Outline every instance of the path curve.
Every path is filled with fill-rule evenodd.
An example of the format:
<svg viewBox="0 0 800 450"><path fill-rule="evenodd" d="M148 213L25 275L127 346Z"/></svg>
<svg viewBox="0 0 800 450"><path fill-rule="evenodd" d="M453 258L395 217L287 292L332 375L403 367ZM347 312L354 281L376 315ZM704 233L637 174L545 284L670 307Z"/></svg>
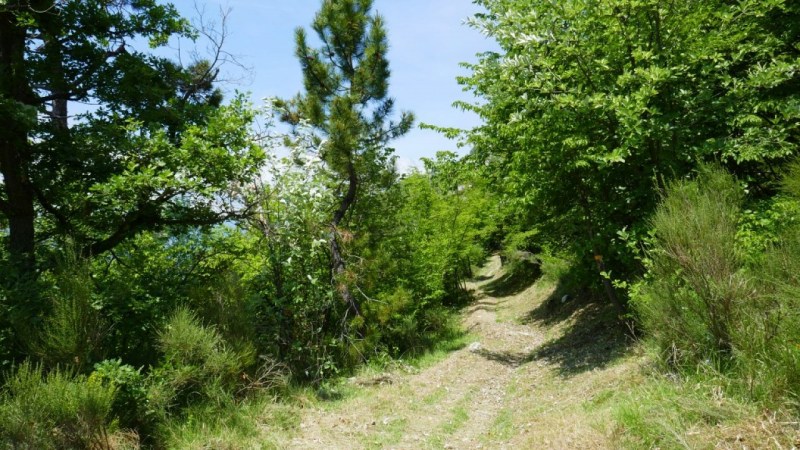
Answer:
<svg viewBox="0 0 800 450"><path fill-rule="evenodd" d="M600 322L588 327L589 336L577 329L575 322L598 312L586 310L592 306L581 306L566 311L560 321L531 318L546 308L545 302L553 298L554 288L542 280L510 296L488 295L503 275L499 257L492 257L469 286L476 294L476 301L464 311L463 324L475 341L420 372L398 370L376 376L350 379L367 391L346 400L310 407L303 412L298 432L285 446L294 449L355 449L360 448L421 449L612 448L613 431L605 425L602 397L628 384L637 373L634 357L606 358L601 352L614 353L620 345L616 333L607 333Z"/></svg>

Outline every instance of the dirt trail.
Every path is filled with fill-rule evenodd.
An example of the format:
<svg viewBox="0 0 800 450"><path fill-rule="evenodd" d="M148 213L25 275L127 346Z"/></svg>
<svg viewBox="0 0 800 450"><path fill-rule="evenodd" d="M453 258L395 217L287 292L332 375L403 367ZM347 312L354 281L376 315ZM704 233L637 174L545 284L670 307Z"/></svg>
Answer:
<svg viewBox="0 0 800 450"><path fill-rule="evenodd" d="M499 258L493 257L470 286L478 298L464 313L464 324L475 341L431 366L417 372L400 370L376 376L351 379L351 383L363 386L363 392L350 398L314 406L304 410L297 434L285 443L285 448L324 449L384 448L391 449L449 448L456 449L577 448L613 448L613 430L608 427L603 404L613 393L638 377L637 358L625 355L624 340L595 317L604 313L596 307L575 301L562 303L553 286L541 281L526 288L513 288L506 286Z"/></svg>

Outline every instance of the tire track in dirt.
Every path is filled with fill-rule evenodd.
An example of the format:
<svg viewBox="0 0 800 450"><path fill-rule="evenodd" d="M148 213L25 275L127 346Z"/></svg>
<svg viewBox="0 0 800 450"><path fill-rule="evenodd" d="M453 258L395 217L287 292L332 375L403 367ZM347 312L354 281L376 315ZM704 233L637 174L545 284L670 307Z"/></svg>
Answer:
<svg viewBox="0 0 800 450"><path fill-rule="evenodd" d="M481 271L481 276L468 286L477 293L477 300L465 310L463 324L476 341L465 348L455 351L439 362L416 373L397 371L377 377L351 380L366 387L352 398L310 408L303 412L298 433L287 443L286 448L308 449L386 448L391 449L450 448L454 449L495 448L608 448L608 430L603 430L581 405L603 389L624 384L633 367L597 367L568 376L559 375L560 362L540 355L543 346L563 336L567 326L521 320L550 297L554 289L538 282L516 294L503 297L490 296L486 288L503 276L499 257L492 257Z"/></svg>

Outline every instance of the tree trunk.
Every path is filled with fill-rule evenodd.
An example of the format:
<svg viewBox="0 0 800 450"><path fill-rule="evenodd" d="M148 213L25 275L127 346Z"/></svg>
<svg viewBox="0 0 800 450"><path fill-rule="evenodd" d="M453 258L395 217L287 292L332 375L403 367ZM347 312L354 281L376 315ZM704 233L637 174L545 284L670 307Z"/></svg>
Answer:
<svg viewBox="0 0 800 450"><path fill-rule="evenodd" d="M12 261L23 277L27 278L34 273L34 244L35 240L34 223L34 193L27 174L29 120L36 118L26 118L27 112L23 108L35 105L35 98L26 79L24 55L26 30L18 26L16 16L9 12L0 13L0 100L5 104L1 106L5 114L3 128L0 132L0 173L2 173L5 199L0 199L3 214L8 218L9 240L8 248Z"/></svg>
<svg viewBox="0 0 800 450"><path fill-rule="evenodd" d="M346 194L341 200L339 207L334 214L331 224L330 243L333 277L332 281L334 286L348 307L349 312L358 317L362 316L360 305L358 301L353 295L348 286L346 280L336 279L342 277L346 271L346 263L342 254L339 238L339 232L338 227L349 209L355 201L358 183L358 178L351 158L348 162L348 188Z"/></svg>
<svg viewBox="0 0 800 450"><path fill-rule="evenodd" d="M20 156L15 144L3 139L0 143L0 171L2 172L7 203L4 210L9 222L9 252L13 261L20 264L19 269L23 270L34 267L34 241L35 237L34 224L34 198L32 190L23 170Z"/></svg>

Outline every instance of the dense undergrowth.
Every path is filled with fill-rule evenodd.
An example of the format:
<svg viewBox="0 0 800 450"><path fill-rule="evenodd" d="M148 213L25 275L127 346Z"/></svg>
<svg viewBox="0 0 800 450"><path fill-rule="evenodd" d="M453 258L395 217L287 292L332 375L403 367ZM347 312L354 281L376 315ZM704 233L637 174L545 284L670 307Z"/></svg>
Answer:
<svg viewBox="0 0 800 450"><path fill-rule="evenodd" d="M663 200L652 220L654 238L647 254L647 275L632 288L631 305L645 332L645 345L652 349L652 360L657 363L652 380L628 394L627 400L621 402L617 414L623 441L634 447L680 448L713 445L739 436L742 445L795 445L797 430L791 426L798 412L800 361L798 301L800 289L797 273L800 199L795 187L800 174L795 164L784 178L782 193L756 213L746 209L741 184L723 169L709 167L694 180L677 181L669 185ZM772 238L753 240L753 227L766 228L761 235Z"/></svg>
<svg viewBox="0 0 800 450"><path fill-rule="evenodd" d="M798 79L799 5L783 0L706 1L612 0L591 4L579 1L477 0L486 11L468 22L498 42L497 51L483 53L459 82L483 100L475 105L460 103L485 121L473 130L441 130L472 148L464 157L446 151L423 161L425 170L399 175L389 143L411 129L413 115L392 113L385 24L366 1L326 0L311 27L323 44L313 49L303 28L295 35L305 93L257 110L239 94L226 103L216 85L219 62L199 60L188 66L151 54L126 52L125 39L164 46L170 37L194 39L205 31L192 28L171 6L149 1L103 3L69 0L42 11L28 2L0 2L2 40L15 52L0 52L0 113L8 125L0 129L0 370L0 448L162 448L202 439L209 421L221 433L251 433L250 414L291 388L317 390L371 362L415 357L459 337L455 313L470 300L464 282L489 252L500 251L513 281L552 276L563 291L615 304L613 313L642 335L657 364L654 380L622 401L618 416L623 441L632 446L691 446L687 430L740 421L757 415L797 417L800 380L800 193ZM66 121L69 101L94 105L78 120ZM289 427L295 419L276 403L267 419ZM276 133L275 120L289 124L291 133Z"/></svg>
<svg viewBox="0 0 800 450"><path fill-rule="evenodd" d="M29 336L30 361L6 367L6 386L1 411L0 443L17 448L106 447L117 441L158 448L211 419L226 428L231 411L259 406L291 385L321 386L350 373L363 362L415 357L460 335L454 312L468 299L463 283L470 274L471 262L482 260L486 250L478 236L491 210L481 193L450 191L428 175L412 174L369 200L386 211L378 223L369 222L346 247L353 258L351 284L364 297L363 316L343 320L345 307L326 283L327 259L313 228L320 226L324 203L308 204L304 185L289 179L310 169L291 167L271 192L276 203L268 208L270 216L233 228L228 226L176 237L145 233L109 256L91 261L69 256L61 259L42 292L51 300L51 312ZM376 234L382 235L379 246L369 240Z"/></svg>

